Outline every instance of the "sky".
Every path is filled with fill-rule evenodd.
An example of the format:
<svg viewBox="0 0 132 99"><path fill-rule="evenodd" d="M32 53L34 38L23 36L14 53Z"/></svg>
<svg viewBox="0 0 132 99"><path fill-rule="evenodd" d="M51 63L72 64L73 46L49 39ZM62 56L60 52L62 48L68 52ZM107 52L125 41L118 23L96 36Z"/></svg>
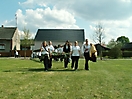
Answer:
<svg viewBox="0 0 132 99"><path fill-rule="evenodd" d="M106 44L112 39L116 40L119 36L124 36L129 38L130 42L132 42L132 0L1 0L0 7L0 25L4 25L4 27L6 27L17 26L20 34L21 36L23 33L23 29L25 28L29 30L33 37L35 36L38 29L84 29L85 33L85 38L89 38L89 42L95 43L97 43L93 41L93 35L95 32L95 27L96 27L98 23L100 23L104 29L104 38L102 41Z"/></svg>

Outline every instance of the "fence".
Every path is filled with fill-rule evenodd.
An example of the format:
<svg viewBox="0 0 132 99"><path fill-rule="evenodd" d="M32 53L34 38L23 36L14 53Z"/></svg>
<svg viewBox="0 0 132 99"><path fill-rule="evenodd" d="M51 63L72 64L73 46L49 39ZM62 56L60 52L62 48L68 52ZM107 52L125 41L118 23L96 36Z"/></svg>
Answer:
<svg viewBox="0 0 132 99"><path fill-rule="evenodd" d="M32 53L32 50L17 50L19 54L20 57L24 57L26 53L26 57L30 57ZM14 57L15 55L15 50L13 50L9 52L0 52L0 56L3 57Z"/></svg>

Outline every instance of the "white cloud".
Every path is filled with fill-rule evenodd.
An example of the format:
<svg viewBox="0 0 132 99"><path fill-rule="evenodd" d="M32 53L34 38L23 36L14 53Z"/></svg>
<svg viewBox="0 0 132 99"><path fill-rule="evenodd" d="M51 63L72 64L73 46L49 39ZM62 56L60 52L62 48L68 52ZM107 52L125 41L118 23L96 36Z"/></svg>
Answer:
<svg viewBox="0 0 132 99"><path fill-rule="evenodd" d="M67 11L62 9L58 10L55 8L52 9L48 7L46 9L38 8L34 10L32 9L26 9L25 11L25 15L21 9L18 9L16 13L17 15L17 21L18 27L20 30L21 31L25 28L30 30L31 33L35 35L35 32L36 34L38 28L80 28L76 25L76 21L73 15ZM5 24L6 25L10 26L13 23L15 23L15 20L10 21L6 21Z"/></svg>
<svg viewBox="0 0 132 99"><path fill-rule="evenodd" d="M78 20L75 19L79 18L85 22L82 24L88 24L90 25L83 27L87 30L86 37L87 39L89 36L89 34L93 33L93 30L96 24L94 23L102 22L105 29L105 36L106 34L105 42L107 42L112 39L116 39L118 37L123 35L128 37L132 42L132 33L131 35L132 28L131 30L132 24L132 10L131 12L132 6L132 0L28 0L24 2L19 2L20 5L25 8L25 10L19 9L17 10L18 20L18 28L21 30L25 27L35 34L38 28L79 28L79 26L83 23L78 23L78 26L77 24ZM15 20L8 21L8 20L4 23L11 25L11 24L15 24Z"/></svg>

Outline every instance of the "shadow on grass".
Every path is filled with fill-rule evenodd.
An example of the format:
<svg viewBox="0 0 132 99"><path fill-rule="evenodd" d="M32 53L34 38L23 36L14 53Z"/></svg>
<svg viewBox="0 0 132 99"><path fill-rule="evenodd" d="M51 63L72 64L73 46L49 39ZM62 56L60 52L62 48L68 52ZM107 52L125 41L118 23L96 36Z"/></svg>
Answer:
<svg viewBox="0 0 132 99"><path fill-rule="evenodd" d="M60 69L56 68L58 69L52 68L54 69L50 69L47 71L45 71L44 68L21 68L23 69L15 70L5 70L2 72L68 72L79 71L83 71L83 69L74 70L70 69Z"/></svg>
<svg viewBox="0 0 132 99"><path fill-rule="evenodd" d="M82 71L83 69L74 70L70 69L49 69L48 72L65 72L78 71ZM28 69L28 71L38 72L45 71L44 68L32 68ZM47 71L46 70L46 72L47 72Z"/></svg>
<svg viewBox="0 0 132 99"><path fill-rule="evenodd" d="M31 60L35 62L41 63L41 61L40 60L32 59Z"/></svg>

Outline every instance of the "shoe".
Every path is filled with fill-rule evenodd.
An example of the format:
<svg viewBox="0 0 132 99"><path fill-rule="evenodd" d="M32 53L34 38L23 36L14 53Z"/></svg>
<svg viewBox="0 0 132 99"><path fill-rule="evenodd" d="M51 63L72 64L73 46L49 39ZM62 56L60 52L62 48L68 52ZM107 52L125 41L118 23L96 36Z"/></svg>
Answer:
<svg viewBox="0 0 132 99"><path fill-rule="evenodd" d="M77 71L77 69L74 69L74 71Z"/></svg>

